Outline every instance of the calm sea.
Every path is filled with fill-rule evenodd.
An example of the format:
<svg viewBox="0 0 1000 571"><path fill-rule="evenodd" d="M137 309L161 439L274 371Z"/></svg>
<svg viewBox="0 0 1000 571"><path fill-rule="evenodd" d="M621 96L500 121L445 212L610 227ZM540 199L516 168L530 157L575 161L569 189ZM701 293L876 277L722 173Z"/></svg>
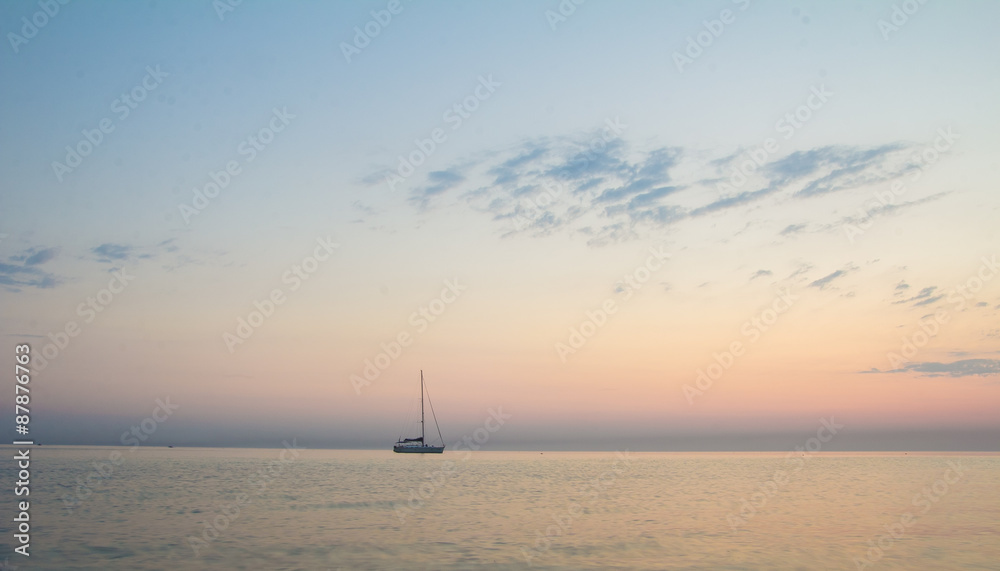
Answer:
<svg viewBox="0 0 1000 571"><path fill-rule="evenodd" d="M30 507L30 558L15 554L13 448L3 447L0 546L9 569L270 569L761 569L1000 569L1000 454L818 454L788 457L785 453L629 453L447 452L442 455L399 455L386 451L61 447L32 448Z"/></svg>

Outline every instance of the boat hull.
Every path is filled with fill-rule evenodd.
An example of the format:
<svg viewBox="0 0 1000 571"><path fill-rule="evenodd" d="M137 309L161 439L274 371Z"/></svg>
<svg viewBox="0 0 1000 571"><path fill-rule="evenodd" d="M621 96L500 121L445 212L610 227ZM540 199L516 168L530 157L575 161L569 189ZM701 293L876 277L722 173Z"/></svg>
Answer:
<svg viewBox="0 0 1000 571"><path fill-rule="evenodd" d="M395 445L392 450L397 453L443 453L444 446L417 446Z"/></svg>

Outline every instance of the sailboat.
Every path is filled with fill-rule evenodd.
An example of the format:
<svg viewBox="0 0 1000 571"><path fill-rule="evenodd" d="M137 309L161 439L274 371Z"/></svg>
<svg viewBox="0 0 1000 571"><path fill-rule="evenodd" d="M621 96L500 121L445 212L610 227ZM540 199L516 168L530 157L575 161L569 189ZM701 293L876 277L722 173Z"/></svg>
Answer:
<svg viewBox="0 0 1000 571"><path fill-rule="evenodd" d="M397 453L442 453L445 447L443 441L433 408L432 404L430 405L432 414L441 444L440 446L428 445L425 440L424 399L426 391L424 385L423 373L421 369L420 379L421 389L421 423L420 421L421 432L420 436L415 438L404 438L400 437L393 447L393 451ZM426 400L430 403L429 393Z"/></svg>

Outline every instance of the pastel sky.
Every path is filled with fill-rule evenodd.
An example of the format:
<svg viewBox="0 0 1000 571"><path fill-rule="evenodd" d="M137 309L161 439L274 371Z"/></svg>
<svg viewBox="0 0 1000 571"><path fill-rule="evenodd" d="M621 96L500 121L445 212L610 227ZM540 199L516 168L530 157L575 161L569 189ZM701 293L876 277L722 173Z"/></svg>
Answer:
<svg viewBox="0 0 1000 571"><path fill-rule="evenodd" d="M508 417L482 446L495 449L792 449L830 420L844 427L825 449L995 449L1000 436L1000 198L1000 43L997 2L534 2L204 2L3 2L0 6L0 91L0 234L1 366L12 370L16 344L30 343L36 369L31 380L31 434L42 443L115 444L165 399L180 407L148 437L152 445L278 446L291 437L310 447L386 448L405 431L423 369L446 443L474 435L497 410ZM3 407L0 422L13 438L13 411Z"/></svg>

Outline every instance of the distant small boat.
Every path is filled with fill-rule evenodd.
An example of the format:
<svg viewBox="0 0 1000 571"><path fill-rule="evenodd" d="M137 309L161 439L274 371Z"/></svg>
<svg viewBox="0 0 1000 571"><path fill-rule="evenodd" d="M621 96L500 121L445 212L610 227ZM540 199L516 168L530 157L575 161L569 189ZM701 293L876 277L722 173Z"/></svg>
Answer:
<svg viewBox="0 0 1000 571"><path fill-rule="evenodd" d="M424 384L423 374L421 369L420 381L421 389L421 433L420 437L412 438L404 438L400 437L393 447L393 451L397 453L442 453L445 447L443 441L430 398L428 392L427 399L431 407L432 415L441 445L437 446L426 444L425 439L424 400L424 396L426 392Z"/></svg>

